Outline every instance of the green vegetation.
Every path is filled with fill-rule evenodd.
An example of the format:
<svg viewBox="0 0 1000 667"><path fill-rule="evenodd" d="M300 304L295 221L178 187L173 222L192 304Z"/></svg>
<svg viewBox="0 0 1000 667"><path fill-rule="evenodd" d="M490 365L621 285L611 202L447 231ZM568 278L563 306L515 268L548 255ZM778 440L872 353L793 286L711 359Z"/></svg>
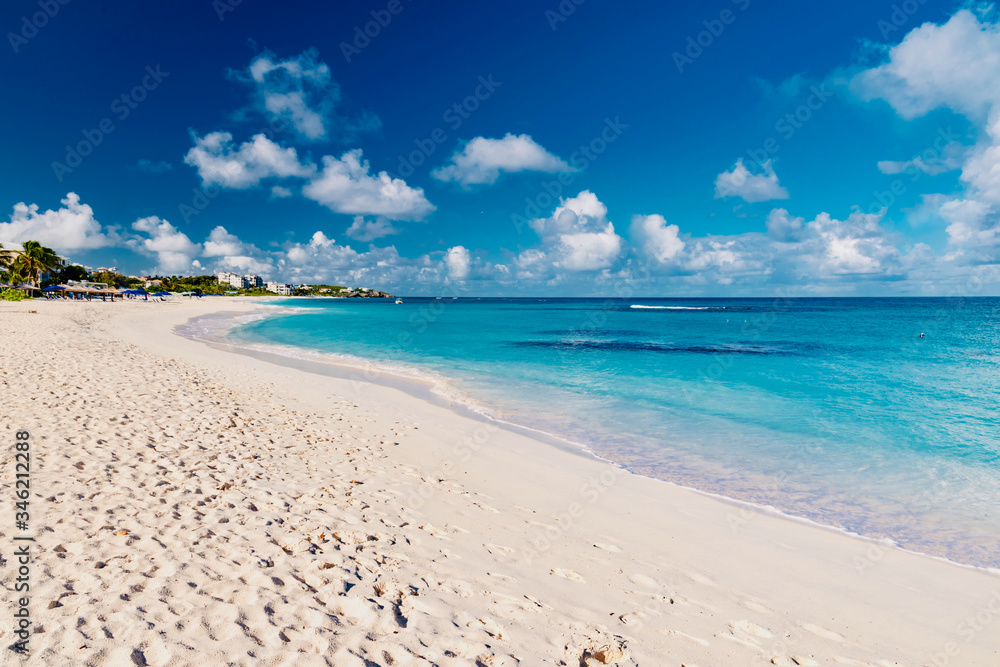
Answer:
<svg viewBox="0 0 1000 667"><path fill-rule="evenodd" d="M22 301L29 298L24 291L12 289L6 289L0 292L0 300L11 301Z"/></svg>
<svg viewBox="0 0 1000 667"><path fill-rule="evenodd" d="M343 286L320 284L316 285L309 285L304 289L298 287L292 292L296 296L329 296L336 295L340 289L343 289Z"/></svg>
<svg viewBox="0 0 1000 667"><path fill-rule="evenodd" d="M13 284L17 284L27 282L33 285L38 285L43 274L51 271L59 265L60 259L56 253L51 249L42 245L36 241L28 240L23 243L23 250L19 252L4 249L0 245L0 267L8 280Z"/></svg>
<svg viewBox="0 0 1000 667"><path fill-rule="evenodd" d="M185 276L152 276L149 280L158 280L159 284L146 285L146 281L126 276L117 272L101 271L91 273L83 266L76 264L59 267L60 259L53 251L34 241L25 241L23 253L5 249L0 244L0 281L8 281L14 284L29 282L40 287L67 283L71 281L103 283L113 288L133 289L144 288L151 292L166 291L178 293L195 292L207 295L223 295L234 292L241 296L276 296L264 288L236 289L225 283L219 283L215 275ZM344 285L318 284L295 287L293 296L340 297L390 297L388 293L375 290L344 291ZM21 291L9 291L0 297L7 300L20 300L27 297ZM44 282L39 279L44 272L50 275Z"/></svg>

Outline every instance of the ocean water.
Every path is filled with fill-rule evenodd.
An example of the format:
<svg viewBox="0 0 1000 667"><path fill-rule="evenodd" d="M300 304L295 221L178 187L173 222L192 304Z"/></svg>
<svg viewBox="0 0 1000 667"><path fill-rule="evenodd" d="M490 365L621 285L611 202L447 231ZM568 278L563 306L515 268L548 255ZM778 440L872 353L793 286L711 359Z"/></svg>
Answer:
<svg viewBox="0 0 1000 667"><path fill-rule="evenodd" d="M635 472L758 505L870 537L888 539L908 549L977 566L1000 567L1000 298L796 299L586 299L406 298L404 305L382 300L289 300L272 316L241 324L226 333L230 343L261 346L286 355L309 350L314 363L355 364L363 358L398 374L435 378L443 392L497 418L559 436ZM754 513L734 512L733 531Z"/></svg>

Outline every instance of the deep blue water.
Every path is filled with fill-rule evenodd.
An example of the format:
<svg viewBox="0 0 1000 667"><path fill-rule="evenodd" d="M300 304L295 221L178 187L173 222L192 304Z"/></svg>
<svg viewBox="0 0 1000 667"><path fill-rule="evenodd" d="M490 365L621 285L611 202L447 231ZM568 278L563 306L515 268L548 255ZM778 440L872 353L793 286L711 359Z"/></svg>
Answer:
<svg viewBox="0 0 1000 667"><path fill-rule="evenodd" d="M304 310L243 325L229 334L235 339L362 358L446 379L450 386L505 420L550 432L580 444L636 472L749 501L869 536L888 537L908 548L976 565L1000 565L1000 298L814 299L450 299L406 298L403 305L381 300L289 300L283 304Z"/></svg>

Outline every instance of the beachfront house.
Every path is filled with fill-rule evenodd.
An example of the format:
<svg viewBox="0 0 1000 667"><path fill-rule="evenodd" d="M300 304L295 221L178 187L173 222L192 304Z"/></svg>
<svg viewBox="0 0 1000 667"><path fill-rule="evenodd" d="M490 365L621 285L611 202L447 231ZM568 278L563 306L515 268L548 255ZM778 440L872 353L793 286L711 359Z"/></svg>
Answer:
<svg viewBox="0 0 1000 667"><path fill-rule="evenodd" d="M243 289L264 288L264 281L261 276L249 274L245 275L241 275L229 272L221 272L216 275L217 282L227 284L237 290Z"/></svg>
<svg viewBox="0 0 1000 667"><path fill-rule="evenodd" d="M282 283L275 281L268 281L266 284L267 291L275 293L279 295L289 296L293 294L294 288L293 284Z"/></svg>

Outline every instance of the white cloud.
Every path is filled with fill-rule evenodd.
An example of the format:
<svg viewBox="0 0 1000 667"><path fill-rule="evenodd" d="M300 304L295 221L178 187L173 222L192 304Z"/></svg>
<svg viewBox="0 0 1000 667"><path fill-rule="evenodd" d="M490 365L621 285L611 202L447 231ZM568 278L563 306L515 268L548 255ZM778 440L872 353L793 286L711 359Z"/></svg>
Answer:
<svg viewBox="0 0 1000 667"><path fill-rule="evenodd" d="M946 145L939 154L936 150L931 149L924 154L905 161L878 161L877 166L882 173L892 175L908 172L919 172L929 175L937 175L961 168L962 164L962 156L965 151L965 147L955 141Z"/></svg>
<svg viewBox="0 0 1000 667"><path fill-rule="evenodd" d="M899 257L899 250L890 242L885 231L879 223L884 213L870 214L854 212L844 222L834 219L824 212L806 225L819 250L814 255L819 275L872 274L885 272L893 261Z"/></svg>
<svg viewBox="0 0 1000 667"><path fill-rule="evenodd" d="M990 215L991 207L984 202L976 200L950 199L941 203L937 212L949 223L946 230L949 237L949 244L977 247L996 245L1000 236L1000 230L995 224L991 224Z"/></svg>
<svg viewBox="0 0 1000 667"><path fill-rule="evenodd" d="M26 240L34 240L57 251L66 251L99 248L114 244L119 240L115 229L105 229L95 218L92 208L88 205L81 203L80 198L76 193L69 192L61 202L64 207L54 210L47 210L40 214L38 204L28 205L22 202L15 204L9 223L0 223L0 242L22 242Z"/></svg>
<svg viewBox="0 0 1000 667"><path fill-rule="evenodd" d="M421 220L436 208L425 198L422 188L411 188L401 179L393 179L384 171L372 176L368 161L363 161L361 148L344 153L339 159L329 156L324 157L322 171L302 190L305 196L339 213L382 216L394 220Z"/></svg>
<svg viewBox="0 0 1000 667"><path fill-rule="evenodd" d="M610 268L621 256L624 240L615 233L613 224L607 220L607 208L591 191L583 191L573 198L563 199L550 218L536 219L529 223L542 239L542 251L552 270L564 269L571 272L594 271ZM534 251L527 251L516 264L526 272L536 276L543 262Z"/></svg>
<svg viewBox="0 0 1000 667"><path fill-rule="evenodd" d="M202 253L201 245L192 242L189 237L167 221L155 216L151 216L134 221L132 229L147 236L132 239L131 244L139 252L156 257L157 262L156 271L163 274L185 274L202 265L194 259Z"/></svg>
<svg viewBox="0 0 1000 667"><path fill-rule="evenodd" d="M466 143L463 148L451 157L450 163L433 171L432 176L442 181L453 181L465 186L495 183L501 172L510 173L525 171L533 171L553 173L573 171L574 169L561 159L550 153L537 143L528 134L516 135L508 133L501 139L491 139L483 137L477 137Z"/></svg>
<svg viewBox="0 0 1000 667"><path fill-rule="evenodd" d="M196 168L205 185L216 185L236 189L243 189L255 186L266 178L308 177L315 172L315 165L300 163L295 148L283 148L262 134L255 135L251 140L235 148L232 135L227 132L213 132L203 137L193 136L195 143L184 158L185 163Z"/></svg>
<svg viewBox="0 0 1000 667"><path fill-rule="evenodd" d="M965 185L965 192L957 196L924 198L937 208L937 214L948 223L947 232L951 246L968 246L968 256L983 262L996 261L996 254L986 251L986 247L995 246L1000 235L1000 87L1000 24L980 20L969 10L960 10L942 25L927 23L908 33L900 43L888 49L886 61L877 67L860 72L851 80L853 90L864 99L885 99L902 118L915 118L938 108L948 108L967 117L983 131L980 140L972 148L946 146L940 165L918 157L906 163L879 163L880 169L888 166L891 173L905 164L930 173L962 164L961 182ZM920 206L913 214L918 217L925 215L926 206Z"/></svg>
<svg viewBox="0 0 1000 667"><path fill-rule="evenodd" d="M335 282L349 285L390 287L394 285L405 285L411 288L422 282L441 283L440 272L433 268L431 260L425 255L413 260L401 258L395 247L370 247L367 252L358 252L348 246L340 245L319 230L312 237L308 243L287 245L277 264L277 271L285 280L309 282Z"/></svg>
<svg viewBox="0 0 1000 667"><path fill-rule="evenodd" d="M975 196L994 205L1000 204L1000 108L994 112L995 119L987 128L983 139L977 146L970 150L962 171L961 180L967 184Z"/></svg>
<svg viewBox="0 0 1000 667"><path fill-rule="evenodd" d="M645 257L660 264L666 264L675 260L685 248L685 242L679 238L679 227L675 224L668 225L663 216L658 214L651 215L639 215L633 216L630 234L633 243Z"/></svg>
<svg viewBox="0 0 1000 667"><path fill-rule="evenodd" d="M345 232L348 237L363 242L368 242L391 235L399 233L399 230L394 227L388 220L382 217L378 217L372 220L367 220L364 216L358 215L354 217L352 224Z"/></svg>
<svg viewBox="0 0 1000 667"><path fill-rule="evenodd" d="M715 182L715 197L720 198L736 196L741 198L750 203L779 199L787 199L789 195L786 189L779 184L779 180L771 165L770 159L761 165L764 170L764 174L753 174L744 165L742 159L738 159L732 170L720 173Z"/></svg>
<svg viewBox="0 0 1000 667"><path fill-rule="evenodd" d="M463 281L468 277L470 268L470 254L469 250L462 246L456 246L447 250L445 254L445 262L448 278L455 281Z"/></svg>
<svg viewBox="0 0 1000 667"><path fill-rule="evenodd" d="M341 88L332 80L329 66L318 59L318 51L311 49L293 57L281 60L268 50L254 58L245 72L233 73L235 78L253 87L257 110L268 119L288 124L302 138L308 140L326 140L332 132L341 138L347 140L364 131L377 129L382 124L375 115L364 113L354 120L337 116L336 108L341 102Z"/></svg>
<svg viewBox="0 0 1000 667"><path fill-rule="evenodd" d="M294 148L280 146L261 134L255 135L251 141L235 146L232 135L226 132L214 132L202 137L194 136L195 144L185 157L185 162L196 168L205 186L216 185L234 189L251 188L270 178L284 179L291 178L308 180L301 193L337 213L383 216L392 220L421 220L436 208L425 198L423 189L410 187L402 179L391 178L385 171L371 175L369 163L362 159L362 149L347 151L339 159L329 155L323 158L321 172L310 162L301 162ZM270 190L274 198L286 198L294 193L287 187L276 185Z"/></svg>
<svg viewBox="0 0 1000 667"><path fill-rule="evenodd" d="M273 259L252 244L244 242L221 226L216 226L203 244L202 256L206 258L213 258L215 269L222 270L267 274L273 271L274 265Z"/></svg>
<svg viewBox="0 0 1000 667"><path fill-rule="evenodd" d="M803 218L791 216L787 210L782 208L778 208L771 211L767 217L766 224L769 236L776 241L791 241L798 238L803 228Z"/></svg>
<svg viewBox="0 0 1000 667"><path fill-rule="evenodd" d="M851 80L851 88L863 99L885 99L903 118L912 119L939 107L948 107L971 117L984 117L1000 96L996 83L1000 78L1000 32L996 24L982 23L969 10L960 10L943 25L926 23L908 33L900 43L888 49L886 62L880 66L860 72Z"/></svg>

